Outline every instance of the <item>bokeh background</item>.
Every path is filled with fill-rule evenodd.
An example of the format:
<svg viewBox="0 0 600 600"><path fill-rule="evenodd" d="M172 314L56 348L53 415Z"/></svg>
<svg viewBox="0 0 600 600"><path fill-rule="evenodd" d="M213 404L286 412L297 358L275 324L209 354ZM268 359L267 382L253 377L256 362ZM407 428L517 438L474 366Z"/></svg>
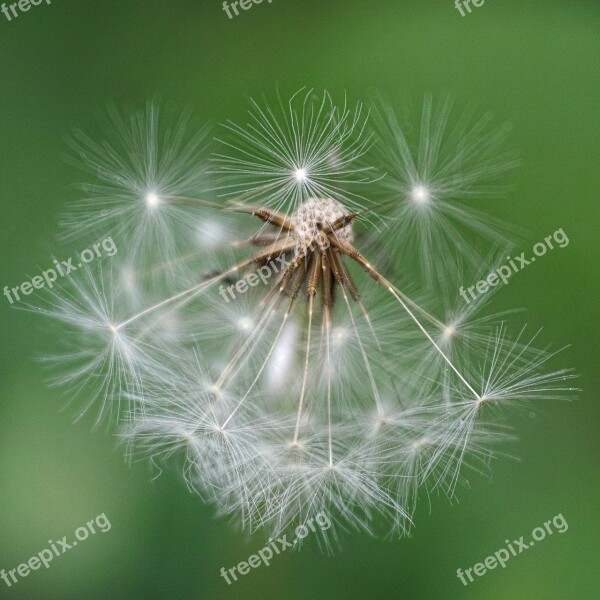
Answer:
<svg viewBox="0 0 600 600"><path fill-rule="evenodd" d="M103 511L113 524L110 532L96 536L10 588L0 581L0 598L48 600L277 598L283 600L385 598L428 600L528 598L594 600L600 598L600 531L598 315L599 276L600 4L597 0L491 0L462 18L450 0L272 0L229 20L217 0L56 0L42 4L9 23L0 14L0 285L16 285L50 264L51 253L72 254L56 245L57 218L65 202L77 196L69 186L80 176L62 158L66 137L75 126L94 132L97 116L109 102L138 106L155 94L176 106L193 107L197 124L243 118L247 97L310 85L361 100L374 88L418 102L425 92L454 94L458 105L472 103L513 124L512 147L521 151L524 166L513 176L514 189L505 200L488 202L486 210L524 229L523 250L562 226L569 236L570 246L552 252L517 276L494 296L492 310L527 306L522 318L558 346L571 344L554 365L576 367L582 392L577 401L548 403L514 420L520 440L508 450L521 459L497 461L491 481L474 476L454 507L442 498L422 499L412 539L378 540L359 535L345 536L339 553L326 557L309 543L302 553L288 552L228 587L219 575L220 568L233 566L264 545L261 537L245 539L188 492L177 474L166 472L157 480L145 464L127 465L113 435L91 430L91 422L73 423L58 390L47 388L38 359L54 342L37 315L13 309L0 297L0 568L10 569ZM561 512L570 527L464 588L455 569L468 567Z"/></svg>

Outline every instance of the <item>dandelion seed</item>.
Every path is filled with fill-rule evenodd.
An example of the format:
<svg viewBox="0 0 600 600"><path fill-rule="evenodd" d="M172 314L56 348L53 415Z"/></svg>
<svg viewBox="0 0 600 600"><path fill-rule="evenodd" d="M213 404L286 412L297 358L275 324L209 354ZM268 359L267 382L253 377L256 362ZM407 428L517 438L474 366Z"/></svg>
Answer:
<svg viewBox="0 0 600 600"><path fill-rule="evenodd" d="M185 113L173 121L162 115L156 102L148 102L144 110L125 115L112 106L108 111L106 128L108 137L99 144L80 130L74 133L70 142L71 150L70 161L93 176L93 180L80 185L84 198L71 204L62 219L65 240L69 240L93 233L103 235L110 230L115 239L127 241L127 254L134 266L144 272L160 263L162 267L151 272L153 276L181 277L180 263L177 259L185 252L185 245L192 235L198 213L190 199L209 188L205 156L207 128L193 135L188 134L190 115Z"/></svg>
<svg viewBox="0 0 600 600"><path fill-rule="evenodd" d="M215 171L223 177L220 189L225 197L233 196L249 202L255 202L289 214L310 198L331 198L358 208L368 201L361 195L361 188L377 178L374 169L361 161L372 144L372 137L366 129L366 112L359 103L353 109L345 103L337 107L327 91L318 96L313 90L300 89L285 105L281 100L276 108L265 102L264 106L253 100L248 123L244 126L229 122L226 126L229 136L222 140L226 151L215 156Z"/></svg>
<svg viewBox="0 0 600 600"><path fill-rule="evenodd" d="M492 115L487 114L479 120L469 119L468 113L451 124L452 102L447 98L435 106L431 97L425 96L418 136L409 135L406 127L388 100L380 102L381 107L374 112L377 131L382 140L380 158L389 175L381 182L385 188L384 204L393 220L391 225L395 232L390 241L406 256L418 252L420 259L418 276L430 286L434 283L443 285L448 274L454 275L461 266L478 268L484 258L470 239L469 230L498 244L507 243L507 231L505 226L487 215L464 204L464 200L485 198L500 195L506 188L497 184L499 176L518 166L515 154L502 150L510 129L505 125L495 129L491 126Z"/></svg>

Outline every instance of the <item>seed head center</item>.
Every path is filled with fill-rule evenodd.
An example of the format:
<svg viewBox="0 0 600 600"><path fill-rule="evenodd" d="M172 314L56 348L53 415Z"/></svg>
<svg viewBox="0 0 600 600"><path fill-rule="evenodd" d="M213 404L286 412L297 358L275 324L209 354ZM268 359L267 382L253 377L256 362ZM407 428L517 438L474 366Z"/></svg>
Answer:
<svg viewBox="0 0 600 600"><path fill-rule="evenodd" d="M303 203L292 217L295 228L295 232L301 244L307 247L313 245L328 246L327 236L322 229L332 228L337 221L349 213L342 204L335 200L326 198L322 199L313 198ZM353 242L352 224L348 224L341 227L335 227L335 235L341 241L349 244Z"/></svg>

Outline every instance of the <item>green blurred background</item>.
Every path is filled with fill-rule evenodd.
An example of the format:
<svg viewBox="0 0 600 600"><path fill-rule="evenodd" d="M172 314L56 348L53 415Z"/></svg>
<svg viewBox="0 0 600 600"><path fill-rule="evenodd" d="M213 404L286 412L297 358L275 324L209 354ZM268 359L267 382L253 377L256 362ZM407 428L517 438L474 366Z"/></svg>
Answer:
<svg viewBox="0 0 600 600"><path fill-rule="evenodd" d="M450 0L272 0L229 21L218 0L55 1L41 5L9 23L0 14L0 179L1 285L16 285L49 263L50 252L56 251L57 217L65 201L76 197L69 187L80 175L61 159L65 138L74 126L93 132L97 116L108 103L139 105L156 94L176 106L195 108L196 122L243 118L247 96L312 85L363 100L372 88L418 101L425 92L454 94L459 104L472 102L514 125L511 146L521 151L524 165L513 178L514 190L505 200L488 203L489 212L524 228L523 250L562 226L571 244L546 256L496 294L491 310L527 306L524 318L534 328L545 326L544 339L571 346L554 364L575 366L583 392L575 403L547 403L535 414L514 419L520 439L509 451L522 459L497 462L491 481L475 476L455 507L440 497L420 501L413 538L388 541L354 534L343 538L341 551L329 558L310 545L301 553L288 552L228 588L218 572L245 559L263 545L263 538L245 539L187 491L175 472L154 480L146 464L126 465L112 435L91 431L89 421L75 425L58 392L47 388L37 356L53 346L45 327L34 314L13 310L1 296L0 511L0 568L10 569L104 511L113 526L10 588L0 581L1 599L176 599L277 598L281 600L387 598L426 600L531 598L592 600L600 598L600 532L598 315L600 82L600 3L596 0L491 0L462 18ZM468 567L561 512L570 528L463 588L455 569Z"/></svg>

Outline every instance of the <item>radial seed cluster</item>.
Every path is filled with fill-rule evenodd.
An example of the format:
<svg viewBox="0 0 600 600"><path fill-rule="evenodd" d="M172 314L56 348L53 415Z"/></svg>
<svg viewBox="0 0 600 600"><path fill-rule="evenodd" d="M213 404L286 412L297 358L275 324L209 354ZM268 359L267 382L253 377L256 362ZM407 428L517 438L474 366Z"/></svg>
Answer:
<svg viewBox="0 0 600 600"><path fill-rule="evenodd" d="M271 536L325 511L340 529L410 531L418 493L442 492L452 499L468 468L485 472L499 443L511 437L502 409L568 393L568 370L548 371L550 353L535 349L524 329L512 340L501 317L479 314L488 299L467 305L449 293L489 266L458 231L473 224L471 234L488 235L490 226L479 218L469 221L461 199L476 196L474 184L502 176L511 162L499 149L501 134L486 131L487 121L446 134L451 118L447 102L436 113L426 98L420 139L409 140L390 105L379 108L373 120L361 105L335 104L329 94L303 90L274 106L253 102L247 125L228 124L212 156L205 146L206 135L192 132L188 119L165 125L155 104L129 117L113 114L116 132L97 142L79 133L74 143L77 159L94 178L83 187L85 195L65 216L68 235L112 235L120 251L110 262L91 265L49 296L42 310L60 321L65 353L48 358L56 367L56 381L84 406L78 416L94 411L98 423L116 423L131 455L180 467L189 488L252 531L264 527Z"/></svg>

